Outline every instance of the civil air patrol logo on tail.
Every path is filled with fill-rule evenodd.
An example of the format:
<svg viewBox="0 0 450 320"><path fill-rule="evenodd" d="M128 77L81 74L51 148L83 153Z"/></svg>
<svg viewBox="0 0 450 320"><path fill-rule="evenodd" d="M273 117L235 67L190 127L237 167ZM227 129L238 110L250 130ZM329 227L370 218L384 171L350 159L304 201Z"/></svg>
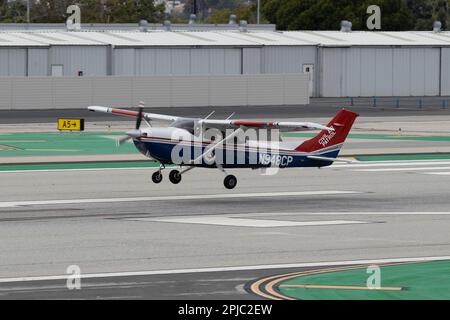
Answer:
<svg viewBox="0 0 450 320"><path fill-rule="evenodd" d="M336 130L328 130L328 133L323 134L321 138L319 139L318 143L324 147L326 147L332 139L336 134ZM331 126L332 129L335 129L333 128L335 127Z"/></svg>

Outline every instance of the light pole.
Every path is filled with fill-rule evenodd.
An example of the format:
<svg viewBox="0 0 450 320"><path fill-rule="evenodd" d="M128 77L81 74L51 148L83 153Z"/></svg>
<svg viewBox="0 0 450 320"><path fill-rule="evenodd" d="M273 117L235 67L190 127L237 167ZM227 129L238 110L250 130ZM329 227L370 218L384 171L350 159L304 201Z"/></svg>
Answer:
<svg viewBox="0 0 450 320"><path fill-rule="evenodd" d="M26 17L27 24L31 23L30 22L30 0L26 0L26 4L27 8Z"/></svg>
<svg viewBox="0 0 450 320"><path fill-rule="evenodd" d="M260 0L257 0L257 24L260 24Z"/></svg>

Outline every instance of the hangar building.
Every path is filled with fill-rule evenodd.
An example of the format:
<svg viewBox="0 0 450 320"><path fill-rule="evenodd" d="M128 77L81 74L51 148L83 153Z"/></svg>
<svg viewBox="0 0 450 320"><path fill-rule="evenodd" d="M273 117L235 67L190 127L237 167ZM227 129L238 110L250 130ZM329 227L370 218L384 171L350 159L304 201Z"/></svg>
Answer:
<svg viewBox="0 0 450 320"><path fill-rule="evenodd" d="M280 32L269 30L217 30L197 31L181 30L177 31L151 30L144 32L137 30L89 30L80 31L50 30L0 30L0 77L11 76L94 76L195 75L256 74L310 73L310 95L317 97L408 96L439 96L450 95L450 32L380 32L302 31Z"/></svg>

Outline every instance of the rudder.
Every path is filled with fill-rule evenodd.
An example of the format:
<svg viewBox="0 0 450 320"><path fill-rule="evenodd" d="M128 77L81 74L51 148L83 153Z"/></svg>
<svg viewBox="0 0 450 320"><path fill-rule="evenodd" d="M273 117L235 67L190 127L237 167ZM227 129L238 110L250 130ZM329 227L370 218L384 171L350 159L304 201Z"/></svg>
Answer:
<svg viewBox="0 0 450 320"><path fill-rule="evenodd" d="M323 130L316 136L304 142L298 146L295 150L301 152L312 152L331 147L337 145L342 144L346 139L352 127L355 120L359 115L356 113L342 108L328 124L327 127L334 128L334 131L328 130Z"/></svg>

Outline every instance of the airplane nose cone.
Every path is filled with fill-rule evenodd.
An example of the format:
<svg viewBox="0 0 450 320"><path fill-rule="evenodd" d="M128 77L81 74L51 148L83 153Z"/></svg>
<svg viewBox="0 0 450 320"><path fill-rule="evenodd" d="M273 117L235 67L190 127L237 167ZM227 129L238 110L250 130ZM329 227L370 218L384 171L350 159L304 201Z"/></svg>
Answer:
<svg viewBox="0 0 450 320"><path fill-rule="evenodd" d="M127 130L126 135L132 138L139 138L141 135L141 130L138 130L134 129L129 131L128 132Z"/></svg>

